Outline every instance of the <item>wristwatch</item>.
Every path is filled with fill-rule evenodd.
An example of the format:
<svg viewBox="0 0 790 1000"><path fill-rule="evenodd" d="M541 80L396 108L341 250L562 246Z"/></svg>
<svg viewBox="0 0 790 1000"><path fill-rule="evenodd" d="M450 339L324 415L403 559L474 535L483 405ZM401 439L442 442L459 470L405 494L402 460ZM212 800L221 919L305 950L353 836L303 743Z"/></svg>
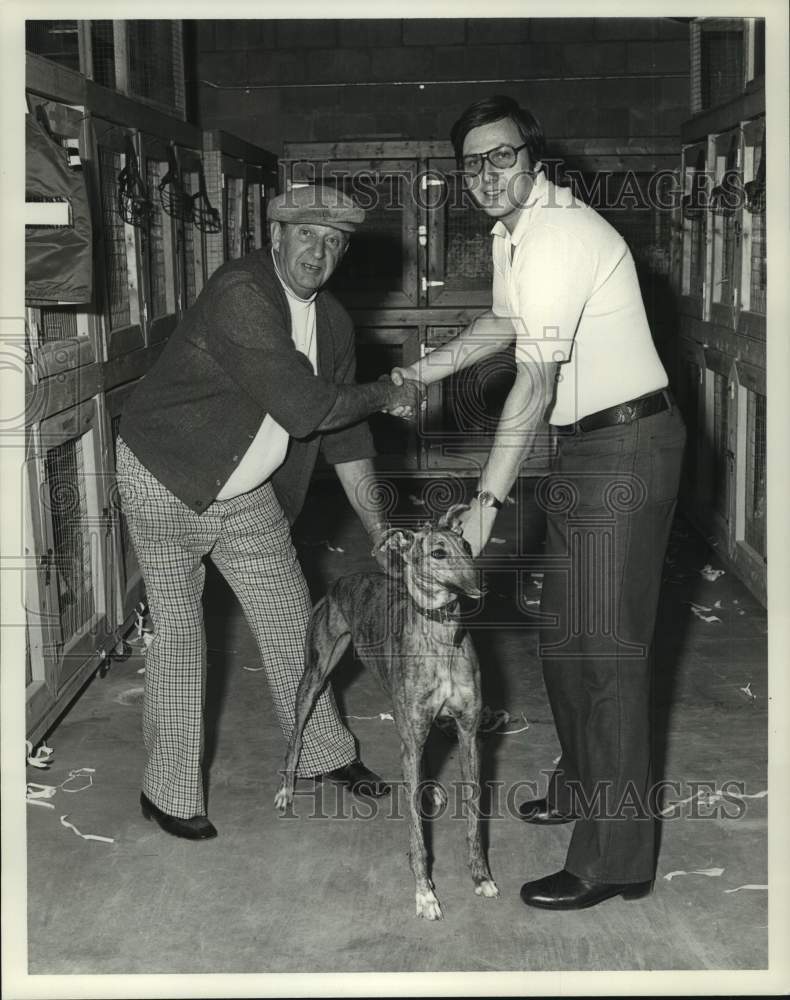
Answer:
<svg viewBox="0 0 790 1000"><path fill-rule="evenodd" d="M491 492L486 490L479 490L474 494L474 498L479 502L481 506L494 508L495 509L501 509L503 505L501 501Z"/></svg>

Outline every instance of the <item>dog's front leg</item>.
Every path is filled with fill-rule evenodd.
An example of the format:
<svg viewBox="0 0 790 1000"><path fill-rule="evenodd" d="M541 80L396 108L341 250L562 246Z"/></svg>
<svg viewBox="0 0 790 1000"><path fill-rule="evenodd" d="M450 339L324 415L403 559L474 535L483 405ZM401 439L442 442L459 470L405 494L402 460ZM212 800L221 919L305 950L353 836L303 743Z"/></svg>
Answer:
<svg viewBox="0 0 790 1000"><path fill-rule="evenodd" d="M470 713L456 719L459 741L459 753L462 777L469 790L469 797L464 796L464 801L467 812L467 832L468 864L474 881L476 894L490 898L499 896L499 891L491 876L482 846L480 832L480 760L477 730L479 719L479 713Z"/></svg>
<svg viewBox="0 0 790 1000"><path fill-rule="evenodd" d="M429 920L437 920L442 918L441 908L427 871L427 852L425 846L421 810L421 796L420 777L422 753L429 729L429 724L412 724L407 732L401 732L401 751L403 772L409 812L410 849L409 858L416 885L416 915Z"/></svg>

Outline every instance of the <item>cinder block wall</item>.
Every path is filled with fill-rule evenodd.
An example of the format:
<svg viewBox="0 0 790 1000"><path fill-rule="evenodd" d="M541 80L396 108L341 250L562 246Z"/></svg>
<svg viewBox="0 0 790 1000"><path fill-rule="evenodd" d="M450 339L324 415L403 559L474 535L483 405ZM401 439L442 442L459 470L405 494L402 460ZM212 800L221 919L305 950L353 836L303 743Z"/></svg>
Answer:
<svg viewBox="0 0 790 1000"><path fill-rule="evenodd" d="M444 140L460 109L480 97L501 91L517 97L539 117L550 139L679 138L679 123L689 116L689 56L688 25L661 18L479 19L339 20L202 20L195 23L196 78L200 124L206 128L221 128L280 155L283 141L330 140L378 137Z"/></svg>

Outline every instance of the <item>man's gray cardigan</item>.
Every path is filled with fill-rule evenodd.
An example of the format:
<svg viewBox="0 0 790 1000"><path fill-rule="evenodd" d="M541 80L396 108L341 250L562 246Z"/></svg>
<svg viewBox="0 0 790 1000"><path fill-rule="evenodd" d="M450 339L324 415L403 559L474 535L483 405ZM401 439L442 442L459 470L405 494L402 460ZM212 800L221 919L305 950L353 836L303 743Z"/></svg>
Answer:
<svg viewBox="0 0 790 1000"><path fill-rule="evenodd" d="M287 458L272 480L278 498L291 524L301 509L320 448L330 465L373 456L375 451L366 421L339 431L320 434L315 430L336 401L339 383L354 382L355 358L353 325L346 311L328 291L320 291L316 299L317 373L292 341L290 310L267 248L218 268L171 336L158 360L133 392L121 416L120 435L145 466L169 490L198 514L208 507L243 456L268 412L291 436Z"/></svg>

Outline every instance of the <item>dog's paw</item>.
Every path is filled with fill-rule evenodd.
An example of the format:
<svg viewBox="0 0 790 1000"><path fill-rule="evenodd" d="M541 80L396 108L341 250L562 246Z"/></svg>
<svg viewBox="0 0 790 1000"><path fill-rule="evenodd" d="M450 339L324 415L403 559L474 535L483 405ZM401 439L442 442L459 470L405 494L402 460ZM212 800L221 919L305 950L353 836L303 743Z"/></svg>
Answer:
<svg viewBox="0 0 790 1000"><path fill-rule="evenodd" d="M485 879L475 885L475 894L481 896L488 898L494 898L500 895L498 888L492 879Z"/></svg>
<svg viewBox="0 0 790 1000"><path fill-rule="evenodd" d="M292 795L283 784L276 794L274 800L274 805L280 812L284 812L292 802Z"/></svg>
<svg viewBox="0 0 790 1000"><path fill-rule="evenodd" d="M442 911L438 900L434 893L430 889L425 891L416 890L416 916L429 920L438 920L442 919Z"/></svg>

